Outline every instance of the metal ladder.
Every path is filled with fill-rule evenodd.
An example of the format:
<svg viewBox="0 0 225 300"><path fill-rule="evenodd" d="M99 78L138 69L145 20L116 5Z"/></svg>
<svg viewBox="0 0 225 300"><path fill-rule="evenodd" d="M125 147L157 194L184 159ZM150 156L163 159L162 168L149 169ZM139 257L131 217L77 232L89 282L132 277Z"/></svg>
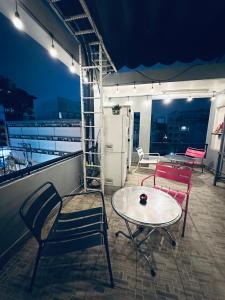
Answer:
<svg viewBox="0 0 225 300"><path fill-rule="evenodd" d="M87 66L83 64L81 46L79 55L80 61L80 81L81 103L82 127L82 147L84 155L83 156L83 165L84 187L85 190L98 190L104 192L104 139L103 108L102 85L103 68L102 61L102 48L100 44L95 44L95 49L92 56L92 65ZM98 51L96 53L96 47Z"/></svg>
<svg viewBox="0 0 225 300"><path fill-rule="evenodd" d="M104 176L103 172L104 168L104 152L103 115L102 82L103 76L117 71L115 66L108 53L94 20L91 15L86 0L81 0L75 1L73 15L65 15L65 13L59 4L60 0L48 0L48 2L54 11L64 24L73 37L80 42L79 60L80 66L80 80L81 102L82 124L82 144L84 155L83 163L84 183L85 190L99 190L104 192ZM98 91L92 91L96 84L98 88ZM84 79L87 74L88 82L84 82ZM84 55L85 59L82 59L82 50ZM88 62L88 66L83 62ZM98 183L94 186L93 182Z"/></svg>

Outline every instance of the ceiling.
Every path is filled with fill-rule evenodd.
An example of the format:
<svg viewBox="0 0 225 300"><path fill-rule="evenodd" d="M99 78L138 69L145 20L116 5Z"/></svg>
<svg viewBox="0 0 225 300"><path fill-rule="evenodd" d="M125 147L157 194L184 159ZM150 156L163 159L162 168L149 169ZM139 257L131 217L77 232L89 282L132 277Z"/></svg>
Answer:
<svg viewBox="0 0 225 300"><path fill-rule="evenodd" d="M171 64L176 61L187 62L191 62L197 58L205 60L219 59L225 52L225 41L224 37L225 21L225 0L219 0L143 0L139 1L135 0L86 0L89 10L102 37L107 50L112 60L118 69L124 66L131 68L135 68L140 65L149 66L159 63L166 64ZM71 7L75 5L76 1L61 0L64 4Z"/></svg>
<svg viewBox="0 0 225 300"><path fill-rule="evenodd" d="M56 43L68 53L67 58L62 56L63 62L70 65L71 53L78 62L78 42L74 34L68 31L68 26L77 31L90 29L90 20L85 18L69 22L65 20L83 13L81 2L85 4L96 27L99 35L91 33L84 36L78 41L93 42L98 38L103 41L109 59L119 69L124 66L135 68L141 65L148 67L158 63L169 65L177 61L188 63L198 59L209 61L216 58L219 62L225 53L225 40L224 36L225 22L225 0L219 0L140 0L42 0L36 1L18 0L21 15L26 25L26 32L31 35L45 47L49 47L49 32L56 38ZM15 1L14 0L0 1L0 11L10 18L15 10ZM36 20L44 26L44 30L40 29L34 24ZM56 10L52 9L53 4Z"/></svg>
<svg viewBox="0 0 225 300"><path fill-rule="evenodd" d="M176 99L185 98L190 96L194 98L199 98L212 97L213 93L217 96L221 94L225 94L225 78L220 78L216 79L193 80L189 81L167 82L150 84L124 85L104 86L104 96L109 97L125 97L150 96L154 99L163 99L168 97Z"/></svg>

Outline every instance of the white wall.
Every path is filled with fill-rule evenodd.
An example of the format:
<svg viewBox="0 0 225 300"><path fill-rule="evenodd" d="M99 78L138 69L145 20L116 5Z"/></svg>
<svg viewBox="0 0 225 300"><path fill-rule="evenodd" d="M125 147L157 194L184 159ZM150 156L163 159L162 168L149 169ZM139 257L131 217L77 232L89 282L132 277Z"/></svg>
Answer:
<svg viewBox="0 0 225 300"><path fill-rule="evenodd" d="M149 152L150 140L150 127L151 119L152 101L151 96L133 96L127 97L129 96L121 97L116 97L115 92L115 88L111 88L107 87L107 95L108 96L104 95L104 106L113 106L117 104L121 105L130 105L132 108L134 112L140 112L140 126L139 141L139 145L143 148L144 152Z"/></svg>
<svg viewBox="0 0 225 300"><path fill-rule="evenodd" d="M223 120L225 115L225 95L221 94L216 97L216 99L211 105L209 120L208 126L208 130L207 134L206 143L208 143L208 148L206 160L206 163L213 171L216 167L216 165L218 154L220 147L221 136L216 135L212 135L212 134L220 123L224 121Z"/></svg>

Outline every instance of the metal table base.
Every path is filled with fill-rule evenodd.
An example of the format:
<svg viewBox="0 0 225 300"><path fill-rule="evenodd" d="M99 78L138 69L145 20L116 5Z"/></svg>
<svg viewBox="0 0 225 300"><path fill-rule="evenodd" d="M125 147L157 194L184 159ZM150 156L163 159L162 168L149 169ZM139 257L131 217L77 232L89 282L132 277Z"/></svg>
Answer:
<svg viewBox="0 0 225 300"><path fill-rule="evenodd" d="M166 231L167 236L168 236L172 246L176 247L176 242L171 233L164 227L155 227L151 228L142 226L137 226L137 228L133 233L127 220L124 220L127 228L128 234L127 234L120 230L115 233L116 237L120 234L132 241L132 243L139 253L144 257L148 264L150 269L151 275L154 277L156 274L155 267L155 263L153 255L153 251L150 251L150 254L148 255L144 252L143 251L140 246L146 241L150 238L152 233L157 230L158 232L161 228L165 233ZM145 236L141 241L137 240L137 237L146 230L147 228L147 232Z"/></svg>

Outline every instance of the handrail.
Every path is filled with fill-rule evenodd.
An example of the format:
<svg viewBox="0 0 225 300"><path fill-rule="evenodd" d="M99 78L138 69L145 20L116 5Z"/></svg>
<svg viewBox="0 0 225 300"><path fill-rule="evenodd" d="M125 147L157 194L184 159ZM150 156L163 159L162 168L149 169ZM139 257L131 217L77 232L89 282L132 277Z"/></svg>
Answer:
<svg viewBox="0 0 225 300"><path fill-rule="evenodd" d="M79 156L83 154L83 151L76 151L78 152L70 153L61 157L56 158L48 161L24 168L25 169L18 170L11 173L0 176L0 183L6 182L6 181L14 179L17 179L24 176L24 175L28 175L32 173L31 172L40 170L41 169L57 163L61 162L70 158Z"/></svg>

